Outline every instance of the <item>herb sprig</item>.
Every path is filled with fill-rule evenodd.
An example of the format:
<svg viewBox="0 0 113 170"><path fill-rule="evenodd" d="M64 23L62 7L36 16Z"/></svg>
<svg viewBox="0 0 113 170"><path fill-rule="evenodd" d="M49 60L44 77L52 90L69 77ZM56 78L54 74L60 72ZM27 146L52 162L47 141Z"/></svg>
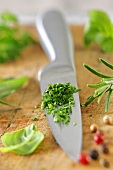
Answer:
<svg viewBox="0 0 113 170"><path fill-rule="evenodd" d="M73 94L81 90L79 89L78 89L74 86L71 85L70 82L68 82L64 84L59 83L55 84L49 84L46 90L44 91L43 96L41 107L42 110L46 109L47 113L48 114L52 114L54 118L54 121L57 122L67 124L70 122L70 115L72 112L72 106L76 105L74 99Z"/></svg>
<svg viewBox="0 0 113 170"><path fill-rule="evenodd" d="M0 63L4 63L10 60L15 60L21 53L23 49L24 48L30 44L31 44L35 42L31 35L26 31L24 30L19 28L19 22L16 16L13 14L9 12L4 12L0 14Z"/></svg>
<svg viewBox="0 0 113 170"><path fill-rule="evenodd" d="M97 75L97 76L102 78L102 79L99 83L95 84L88 84L87 86L91 88L96 88L96 89L92 95L88 98L84 105L84 106L88 106L95 98L98 98L97 103L98 101L98 105L99 104L102 98L107 91L108 93L106 100L105 107L105 112L109 112L108 111L110 100L111 95L113 91L113 76L106 75L101 73L89 66L85 64L84 63L84 67L94 74ZM99 59L101 62L102 63L109 68L113 70L113 65L109 63L105 60L101 58Z"/></svg>
<svg viewBox="0 0 113 170"><path fill-rule="evenodd" d="M27 82L28 78L29 77L24 76L23 77L15 78L10 78L2 79L1 77L0 82L0 103L6 105L8 105L14 107L13 105L8 103L4 101L3 102L3 98L4 98L12 93L13 93L19 89Z"/></svg>
<svg viewBox="0 0 113 170"><path fill-rule="evenodd" d="M90 10L88 13L89 21L85 24L84 31L84 43L86 47L90 45L92 42L96 42L104 52L112 52L113 50L113 25L111 21L109 16L104 11L96 10Z"/></svg>

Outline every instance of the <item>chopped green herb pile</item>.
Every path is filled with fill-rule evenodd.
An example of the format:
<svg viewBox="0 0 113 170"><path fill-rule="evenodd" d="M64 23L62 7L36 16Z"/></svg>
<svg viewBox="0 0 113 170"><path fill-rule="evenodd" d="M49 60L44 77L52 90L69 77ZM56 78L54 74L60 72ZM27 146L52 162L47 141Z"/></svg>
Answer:
<svg viewBox="0 0 113 170"><path fill-rule="evenodd" d="M113 25L109 17L105 12L98 10L91 10L88 12L89 20L85 25L84 30L84 43L86 47L92 43L92 42L96 42L104 52L112 52L113 50Z"/></svg>
<svg viewBox="0 0 113 170"><path fill-rule="evenodd" d="M2 63L7 62L7 61L16 59L21 53L22 50L28 45L35 42L31 36L28 32L24 30L19 28L19 25L18 20L16 16L9 12L3 12L5 13L0 14L0 63Z"/></svg>
<svg viewBox="0 0 113 170"><path fill-rule="evenodd" d="M96 98L98 98L97 102L100 103L101 100L105 93L108 92L107 98L106 99L105 108L105 112L108 112L109 102L110 104L110 98L113 91L113 76L106 75L101 73L97 71L91 67L85 64L84 63L84 67L94 74L97 75L97 76L102 78L102 79L99 83L95 84L88 84L88 87L95 88L96 88L96 89L93 94L94 95L92 95L89 97L84 105L87 106ZM100 58L100 61L108 67L113 70L113 65L104 60L105 59Z"/></svg>
<svg viewBox="0 0 113 170"><path fill-rule="evenodd" d="M72 112L72 105L73 107L75 103L74 101L73 94L79 91L80 91L80 89L76 89L76 87L71 85L68 81L67 83L63 84L59 83L55 84L49 84L47 88L44 92L43 94L43 98L42 102L41 107L44 111L45 108L47 112L47 114L52 114L55 122L61 122L65 124L68 124L70 121L70 115Z"/></svg>
<svg viewBox="0 0 113 170"><path fill-rule="evenodd" d="M27 155L33 153L39 145L43 140L44 139L44 135L39 131L38 132L36 125L34 124L32 124L26 127L26 128L15 131L14 132L10 134L11 133L6 133L1 137L2 141L2 142L5 147L0 147L0 151L4 153L5 152L14 152L21 155Z"/></svg>
<svg viewBox="0 0 113 170"><path fill-rule="evenodd" d="M7 105L12 106L11 104L7 103L2 100L4 98L10 94L13 93L23 86L24 84L28 79L28 78L24 76L25 77L16 78L12 78L0 79L0 103L3 104Z"/></svg>

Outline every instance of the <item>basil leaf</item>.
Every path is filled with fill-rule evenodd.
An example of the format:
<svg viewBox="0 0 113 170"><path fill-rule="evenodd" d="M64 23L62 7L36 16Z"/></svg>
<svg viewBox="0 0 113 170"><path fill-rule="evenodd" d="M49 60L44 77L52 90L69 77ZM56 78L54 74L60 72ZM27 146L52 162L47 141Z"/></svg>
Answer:
<svg viewBox="0 0 113 170"><path fill-rule="evenodd" d="M95 38L98 32L98 30L93 26L94 25L90 23L86 23L84 29L84 45L87 47L91 42L95 41Z"/></svg>
<svg viewBox="0 0 113 170"><path fill-rule="evenodd" d="M0 147L0 151L3 152L14 152L21 155L27 155L33 153L39 145L43 140L44 139L44 135L39 131L38 132L36 125L34 124L32 124L27 127L23 129L18 130L10 134L11 133L5 133L2 137L1 136L2 142L5 147Z"/></svg>
<svg viewBox="0 0 113 170"><path fill-rule="evenodd" d="M97 42L99 44L101 49L106 52L112 52L113 50L113 28L112 23L109 17L105 12L98 10L90 10L88 14L89 18L89 22L85 24L84 31L84 45L87 46L92 42Z"/></svg>
<svg viewBox="0 0 113 170"><path fill-rule="evenodd" d="M107 37L106 35L101 34L97 34L96 38L95 36L95 41L99 44L102 50L106 52L112 52L113 50L113 40L112 36L110 37L111 36Z"/></svg>
<svg viewBox="0 0 113 170"><path fill-rule="evenodd" d="M89 14L91 24L95 30L96 30L101 33L105 33L107 35L111 35L112 33L113 28L112 30L112 24L110 19L108 15L104 12L99 10L91 10L90 12L89 10L88 16Z"/></svg>

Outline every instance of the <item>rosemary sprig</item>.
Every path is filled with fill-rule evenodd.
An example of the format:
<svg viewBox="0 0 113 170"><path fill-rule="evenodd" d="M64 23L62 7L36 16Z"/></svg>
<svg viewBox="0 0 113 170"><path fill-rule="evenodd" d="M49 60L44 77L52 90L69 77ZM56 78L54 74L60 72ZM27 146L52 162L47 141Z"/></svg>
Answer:
<svg viewBox="0 0 113 170"><path fill-rule="evenodd" d="M84 106L88 106L95 98L98 98L97 103L99 104L102 98L107 91L108 93L105 104L105 112L108 112L108 110L110 102L110 98L113 91L113 76L106 75L100 72L99 72L86 64L83 64L85 68L89 70L91 72L99 77L101 77L102 78L100 82L96 84L87 84L87 86L91 88L95 88L96 90L94 92L87 100L84 104ZM98 59L102 62L100 63L102 63L106 66L111 69L113 69L113 65L110 63L109 63L105 60L101 58Z"/></svg>

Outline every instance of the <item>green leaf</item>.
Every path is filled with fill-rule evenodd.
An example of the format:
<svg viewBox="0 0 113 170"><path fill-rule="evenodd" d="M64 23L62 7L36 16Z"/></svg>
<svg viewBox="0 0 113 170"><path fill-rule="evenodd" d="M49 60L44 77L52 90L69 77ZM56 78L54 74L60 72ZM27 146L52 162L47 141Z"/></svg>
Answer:
<svg viewBox="0 0 113 170"><path fill-rule="evenodd" d="M19 24L16 16L13 14L9 12L5 12L0 15L0 63L4 63L11 60L15 60L21 53L24 48L29 45L35 43L35 41L29 33L25 30L19 27Z"/></svg>
<svg viewBox="0 0 113 170"><path fill-rule="evenodd" d="M94 42L98 43L101 49L106 52L112 52L113 50L113 28L112 23L109 17L104 11L96 10L92 10L88 12L89 19L88 23L85 24L84 29L84 45L87 46L92 42Z"/></svg>
<svg viewBox="0 0 113 170"><path fill-rule="evenodd" d="M110 90L106 99L105 108L105 112L108 112L109 102L110 104L110 98L113 91L113 90Z"/></svg>
<svg viewBox="0 0 113 170"><path fill-rule="evenodd" d="M23 85L28 79L28 77L24 77L26 76L18 78L12 79L4 79L0 81L0 99L1 99L7 96L12 93L13 93L23 86Z"/></svg>
<svg viewBox="0 0 113 170"><path fill-rule="evenodd" d="M95 98L92 94L87 100L84 105L85 107L89 105Z"/></svg>
<svg viewBox="0 0 113 170"><path fill-rule="evenodd" d="M112 52L113 50L113 37L107 37L104 35L102 35L98 34L95 39L98 44L100 45L101 49L105 52Z"/></svg>
<svg viewBox="0 0 113 170"><path fill-rule="evenodd" d="M113 65L105 60L101 58L99 58L100 61L108 67L113 70Z"/></svg>
<svg viewBox="0 0 113 170"><path fill-rule="evenodd" d="M98 101L98 105L99 104L103 96L110 88L109 86L107 87L106 87L100 95L99 95L97 103Z"/></svg>
<svg viewBox="0 0 113 170"><path fill-rule="evenodd" d="M99 82L101 83L93 84L87 84L88 87L93 88L98 88L103 86L104 84L105 86L105 82L103 81Z"/></svg>
<svg viewBox="0 0 113 170"><path fill-rule="evenodd" d="M10 22L17 23L18 21L17 17L13 14L9 12L3 12L0 16L0 18L3 20L1 21L8 23L6 22Z"/></svg>
<svg viewBox="0 0 113 170"><path fill-rule="evenodd" d="M110 88L110 87L109 83L108 85L105 85L101 87L97 88L97 90L95 90L94 97L97 97L102 94L105 90Z"/></svg>
<svg viewBox="0 0 113 170"><path fill-rule="evenodd" d="M10 134L11 133L6 133L1 137L2 141L2 142L5 147L0 147L0 151L4 153L5 152L14 152L21 155L27 155L33 153L43 140L44 139L44 135L39 131L38 132L36 125L34 124L32 124L27 127L26 128L15 131L14 132Z"/></svg>
<svg viewBox="0 0 113 170"><path fill-rule="evenodd" d="M84 45L87 47L90 43L91 45L91 42L95 41L95 38L98 33L98 30L95 28L94 28L93 24L89 23L86 23L84 27Z"/></svg>
<svg viewBox="0 0 113 170"><path fill-rule="evenodd" d="M113 78L113 76L106 75L101 73L97 71L91 67L85 64L83 64L84 67L94 74L102 78Z"/></svg>
<svg viewBox="0 0 113 170"><path fill-rule="evenodd" d="M109 17L104 11L96 10L90 10L88 13L88 15L90 19L91 25L93 25L93 28L97 30L99 31L97 32L104 33L109 36L110 35L111 35L113 30L111 21Z"/></svg>

